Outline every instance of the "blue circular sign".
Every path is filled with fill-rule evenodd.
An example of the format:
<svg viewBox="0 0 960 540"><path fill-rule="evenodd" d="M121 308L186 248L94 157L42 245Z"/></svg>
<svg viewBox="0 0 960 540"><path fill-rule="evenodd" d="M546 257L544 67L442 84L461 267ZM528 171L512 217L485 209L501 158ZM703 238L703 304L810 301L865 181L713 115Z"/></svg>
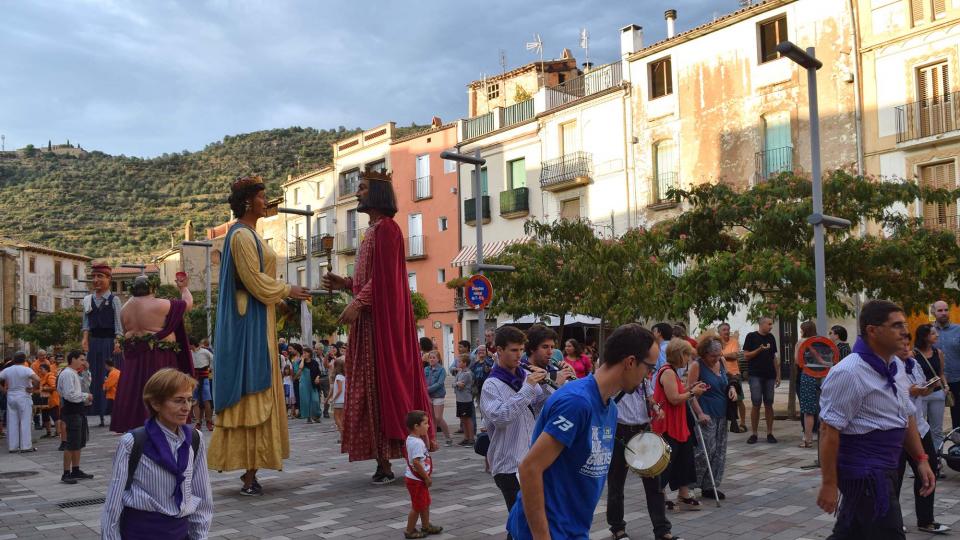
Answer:
<svg viewBox="0 0 960 540"><path fill-rule="evenodd" d="M467 303L475 309L483 309L488 305L492 299L493 291L492 283L483 275L477 274L469 278L465 287L465 294Z"/></svg>

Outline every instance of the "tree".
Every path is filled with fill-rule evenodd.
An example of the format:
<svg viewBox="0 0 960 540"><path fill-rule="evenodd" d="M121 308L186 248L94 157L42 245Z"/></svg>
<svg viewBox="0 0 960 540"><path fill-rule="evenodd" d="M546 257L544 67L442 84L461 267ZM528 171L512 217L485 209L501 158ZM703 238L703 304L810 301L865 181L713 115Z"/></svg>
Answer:
<svg viewBox="0 0 960 540"><path fill-rule="evenodd" d="M33 144L27 144L24 149L24 156L30 158L35 157L37 153L37 151Z"/></svg>
<svg viewBox="0 0 960 540"><path fill-rule="evenodd" d="M430 316L430 309L427 301L421 293L415 291L411 291L411 301L415 320L418 321L425 319Z"/></svg>
<svg viewBox="0 0 960 540"><path fill-rule="evenodd" d="M32 323L15 323L7 325L3 328L15 339L22 340L33 343L42 348L61 346L72 349L79 348L82 335L82 312L77 308L71 308L49 313L40 313L36 315Z"/></svg>

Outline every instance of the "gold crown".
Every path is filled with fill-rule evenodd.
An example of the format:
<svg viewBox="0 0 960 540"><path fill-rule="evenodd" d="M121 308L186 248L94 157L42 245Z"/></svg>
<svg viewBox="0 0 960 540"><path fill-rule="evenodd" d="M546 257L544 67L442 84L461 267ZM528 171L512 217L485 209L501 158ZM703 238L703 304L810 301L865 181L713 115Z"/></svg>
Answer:
<svg viewBox="0 0 960 540"><path fill-rule="evenodd" d="M369 180L376 180L381 181L388 182L392 183L392 173L385 171L382 172L370 170L372 171L365 171L360 174L361 178Z"/></svg>
<svg viewBox="0 0 960 540"><path fill-rule="evenodd" d="M232 189L236 191L240 190L249 186L258 185L264 185L264 182L261 176L257 175L250 175L241 177L235 180L232 185Z"/></svg>

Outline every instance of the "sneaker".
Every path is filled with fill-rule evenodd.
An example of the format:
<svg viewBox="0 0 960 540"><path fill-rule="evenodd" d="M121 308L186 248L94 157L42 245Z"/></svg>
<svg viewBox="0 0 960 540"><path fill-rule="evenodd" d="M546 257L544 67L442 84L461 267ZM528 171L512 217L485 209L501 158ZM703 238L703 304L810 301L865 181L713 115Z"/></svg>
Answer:
<svg viewBox="0 0 960 540"><path fill-rule="evenodd" d="M78 481L74 478L68 472L64 472L61 477L61 481L62 483L72 485L77 484Z"/></svg>
<svg viewBox="0 0 960 540"><path fill-rule="evenodd" d="M32 447L32 448L20 450L20 454L30 453L37 452L37 448L36 447Z"/></svg>
<svg viewBox="0 0 960 540"><path fill-rule="evenodd" d="M249 487L244 487L240 489L240 494L246 496L262 496L263 492L262 491L262 487L256 484L254 484Z"/></svg>
<svg viewBox="0 0 960 540"><path fill-rule="evenodd" d="M384 476L384 482L382 483L388 484L394 482L396 479L394 473L390 472L391 473L386 473Z"/></svg>
<svg viewBox="0 0 960 540"><path fill-rule="evenodd" d="M428 525L421 528L421 532L422 532L428 535L434 535L442 533L444 527L434 525L429 523Z"/></svg>
<svg viewBox="0 0 960 540"><path fill-rule="evenodd" d="M735 422L731 422L729 431L732 433L742 433L746 430L741 430L741 429Z"/></svg>
<svg viewBox="0 0 960 540"><path fill-rule="evenodd" d="M78 468L71 472L71 477L75 479L80 480L93 479L95 475L88 474L84 472Z"/></svg>
<svg viewBox="0 0 960 540"><path fill-rule="evenodd" d="M453 440L452 438L448 438L445 442L445 445L449 447L453 445Z"/></svg>
<svg viewBox="0 0 960 540"><path fill-rule="evenodd" d="M747 439L746 443L749 444L753 444L757 443L758 439L757 434L753 434Z"/></svg>
<svg viewBox="0 0 960 540"><path fill-rule="evenodd" d="M766 438L766 441L771 444L775 444L779 442L778 441L773 435L774 434L768 434Z"/></svg>
<svg viewBox="0 0 960 540"><path fill-rule="evenodd" d="M701 490L701 498L706 499L714 499L725 500L725 495L722 491L718 490L714 494L714 489L707 489Z"/></svg>
<svg viewBox="0 0 960 540"><path fill-rule="evenodd" d="M58 451L62 451L61 452L66 450L66 445L67 445L66 441L61 441L61 442L58 448Z"/></svg>
<svg viewBox="0 0 960 540"><path fill-rule="evenodd" d="M930 533L939 534L945 534L952 529L949 527L935 522L930 524L922 526L918 526L918 530Z"/></svg>
<svg viewBox="0 0 960 540"><path fill-rule="evenodd" d="M473 446L473 444L472 442L465 439L459 442L458 445L464 447Z"/></svg>

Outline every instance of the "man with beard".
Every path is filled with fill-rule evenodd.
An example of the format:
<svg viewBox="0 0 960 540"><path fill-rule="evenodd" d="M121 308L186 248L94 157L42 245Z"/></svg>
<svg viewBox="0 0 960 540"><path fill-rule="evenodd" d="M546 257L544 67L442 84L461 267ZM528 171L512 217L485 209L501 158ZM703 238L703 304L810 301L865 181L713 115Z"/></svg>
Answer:
<svg viewBox="0 0 960 540"><path fill-rule="evenodd" d="M338 322L351 325L346 358L347 391L345 405L342 451L348 454L350 461L377 460L377 468L372 479L375 484L389 483L395 479L389 460L401 458L401 449L408 434L405 422L406 414L413 410L431 411L432 407L427 393L407 280L402 231L393 219L398 209L390 174L372 171L362 173L358 189L358 211L369 214L370 223L358 252L354 277L343 277L328 273L323 279L324 288L346 290L355 297L341 315ZM431 451L436 449L435 426L432 419L429 434Z"/></svg>
<svg viewBox="0 0 960 540"><path fill-rule="evenodd" d="M88 361L91 378L92 412L100 418L99 426L103 428L106 402L102 386L106 375L106 360L111 358L117 342L124 334L120 318L121 303L119 298L110 292L112 268L104 263L94 263L92 267L93 293L85 296L82 303L83 309L82 332L83 330L82 347Z"/></svg>

